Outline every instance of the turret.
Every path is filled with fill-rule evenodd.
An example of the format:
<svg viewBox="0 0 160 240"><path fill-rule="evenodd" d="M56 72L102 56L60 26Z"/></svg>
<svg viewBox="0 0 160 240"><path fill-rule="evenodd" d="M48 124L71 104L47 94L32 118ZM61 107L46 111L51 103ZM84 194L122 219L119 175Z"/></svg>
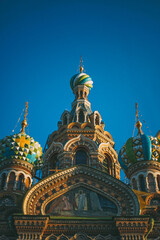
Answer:
<svg viewBox="0 0 160 240"><path fill-rule="evenodd" d="M9 136L7 136L0 141L0 200L0 206L3 206L5 209L4 214L9 211L11 206L15 208L15 209L11 211L20 211L20 208L25 192L31 187L36 168L41 164L42 149L39 143L37 142L31 137L25 133L25 128L27 125L28 103L26 103L26 106L24 118L21 124L22 128L20 133Z"/></svg>

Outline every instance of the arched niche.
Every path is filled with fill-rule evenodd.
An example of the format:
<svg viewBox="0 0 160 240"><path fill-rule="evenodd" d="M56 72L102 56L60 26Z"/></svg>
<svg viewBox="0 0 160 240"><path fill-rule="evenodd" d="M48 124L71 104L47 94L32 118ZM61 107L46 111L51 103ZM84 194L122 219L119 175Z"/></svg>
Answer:
<svg viewBox="0 0 160 240"><path fill-rule="evenodd" d="M113 169L113 164L112 159L107 153L103 154L105 155L105 159L103 161L103 165L104 171L111 175L112 175Z"/></svg>
<svg viewBox="0 0 160 240"><path fill-rule="evenodd" d="M75 165L79 165L82 164L87 165L88 163L88 156L87 151L83 148L79 147L81 148L77 148L75 155L75 160L74 161Z"/></svg>
<svg viewBox="0 0 160 240"><path fill-rule="evenodd" d="M146 190L145 183L145 179L143 175L141 175L143 174L139 175L138 180L139 178L139 185L140 189L138 190L143 191L145 192Z"/></svg>
<svg viewBox="0 0 160 240"><path fill-rule="evenodd" d="M49 215L68 216L117 216L120 210L118 210L118 206L115 201L109 198L108 198L101 193L99 191L92 188L87 187L84 185L79 185L68 191L62 195L56 198L52 199L47 203L45 205L44 210L45 214Z"/></svg>
<svg viewBox="0 0 160 240"><path fill-rule="evenodd" d="M24 182L24 176L25 175L21 174L18 176L17 189L17 190L21 190L19 191L23 190Z"/></svg>
<svg viewBox="0 0 160 240"><path fill-rule="evenodd" d="M9 177L8 186L8 190L13 190L14 185L16 177L15 174L15 172L10 172Z"/></svg>
<svg viewBox="0 0 160 240"><path fill-rule="evenodd" d="M147 177L148 179L148 186L149 192L155 192L156 190L155 184L155 180L153 174L151 173L149 173Z"/></svg>

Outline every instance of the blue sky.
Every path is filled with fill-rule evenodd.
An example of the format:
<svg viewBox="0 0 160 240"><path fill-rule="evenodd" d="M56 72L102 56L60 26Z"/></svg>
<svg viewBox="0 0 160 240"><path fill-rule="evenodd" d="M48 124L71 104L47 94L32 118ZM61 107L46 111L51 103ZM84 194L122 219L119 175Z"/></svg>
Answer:
<svg viewBox="0 0 160 240"><path fill-rule="evenodd" d="M0 138L11 134L25 105L25 101L29 102L28 126L29 134L44 147L48 135L57 129L57 122L65 109L70 110L74 96L69 86L70 78L77 73L81 54L83 58L84 68L93 80L94 86L90 93L89 98L93 110L99 111L105 123L105 130L111 133L116 144L115 147L118 152L128 138L132 136L135 122L135 102L139 103L139 109L142 115L141 122L146 121L142 128L145 133L154 136L160 128L159 123L160 115L159 106L160 70L160 1L134 0L104 0L66 1L32 0L20 1L2 0L0 4L0 78L1 82L0 99L0 109L1 113L0 126ZM19 133L20 123L15 131Z"/></svg>

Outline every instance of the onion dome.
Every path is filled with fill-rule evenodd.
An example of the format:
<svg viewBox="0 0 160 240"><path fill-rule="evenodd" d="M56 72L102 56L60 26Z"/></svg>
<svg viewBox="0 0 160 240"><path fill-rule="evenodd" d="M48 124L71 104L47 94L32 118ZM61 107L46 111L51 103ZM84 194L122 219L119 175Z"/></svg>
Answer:
<svg viewBox="0 0 160 240"><path fill-rule="evenodd" d="M25 112L24 119L21 124L22 128L20 133L9 136L7 136L1 140L0 141L0 163L3 161L10 159L17 159L26 161L34 165L37 165L41 163L42 155L42 148L38 142L37 142L31 137L25 133L25 127L27 126L27 122L26 117L28 113L27 108L28 110L28 104L26 101L26 107Z"/></svg>
<svg viewBox="0 0 160 240"><path fill-rule="evenodd" d="M70 82L70 86L72 90L77 86L80 85L84 85L88 87L89 89L93 88L93 82L90 76L84 73L83 72L82 62L82 58L81 56L80 67L80 73L76 74L71 78Z"/></svg>
<svg viewBox="0 0 160 240"><path fill-rule="evenodd" d="M121 167L125 170L131 165L139 161L148 161L150 160L155 161L159 161L160 163L160 139L156 137L149 136L139 133L136 137L132 137L128 139L126 143L121 149L119 153L119 160Z"/></svg>
<svg viewBox="0 0 160 240"><path fill-rule="evenodd" d="M70 83L71 88L73 91L73 88L79 85L84 85L88 87L89 89L93 88L93 82L89 75L88 75L84 73L80 73L76 74L71 78Z"/></svg>
<svg viewBox="0 0 160 240"><path fill-rule="evenodd" d="M137 103L136 105L136 115L137 119L136 126L138 130L138 135L135 137L133 137L129 138L125 144L121 149L118 157L121 167L125 170L130 166L135 163L141 161L151 161L149 160L155 161L159 161L160 163L160 138L158 137L149 136L144 134L141 129L142 125L142 124L139 120L137 108Z"/></svg>
<svg viewBox="0 0 160 240"><path fill-rule="evenodd" d="M18 159L23 160L35 165L39 164L41 161L42 152L42 148L39 143L34 140L33 138L28 135L24 133L18 133L20 134L16 134L9 136L7 136L1 140L0 141L0 162L4 161L8 159Z"/></svg>

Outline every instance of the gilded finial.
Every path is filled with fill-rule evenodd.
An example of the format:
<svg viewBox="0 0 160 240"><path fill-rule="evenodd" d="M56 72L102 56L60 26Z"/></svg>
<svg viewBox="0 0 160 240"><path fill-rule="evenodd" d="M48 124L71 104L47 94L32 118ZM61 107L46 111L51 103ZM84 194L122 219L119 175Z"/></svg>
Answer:
<svg viewBox="0 0 160 240"><path fill-rule="evenodd" d="M137 103L135 104L136 110L136 115L137 119L136 126L138 130L138 134L142 133L141 134L143 133L141 129L142 125L143 124L139 121L138 108L138 104Z"/></svg>
<svg viewBox="0 0 160 240"><path fill-rule="evenodd" d="M80 64L80 72L83 73L83 68L82 64L83 62L82 57L81 55Z"/></svg>
<svg viewBox="0 0 160 240"><path fill-rule="evenodd" d="M25 110L24 119L21 124L22 127L21 132L21 133L25 133L25 127L27 126L27 122L26 118L28 114L28 102L26 102L25 105Z"/></svg>

